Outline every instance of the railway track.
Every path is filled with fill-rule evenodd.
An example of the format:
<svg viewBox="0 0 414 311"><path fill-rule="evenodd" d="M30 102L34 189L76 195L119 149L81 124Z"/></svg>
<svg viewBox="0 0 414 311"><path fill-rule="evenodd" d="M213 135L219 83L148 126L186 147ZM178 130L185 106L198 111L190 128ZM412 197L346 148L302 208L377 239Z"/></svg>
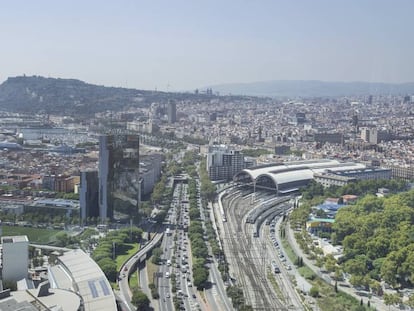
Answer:
<svg viewBox="0 0 414 311"><path fill-rule="evenodd" d="M254 310L287 310L282 301L278 300L277 296L273 289L269 284L266 277L266 269L263 269L262 259L260 257L260 249L257 249L256 240L252 238L252 229L254 229L254 225L247 224L244 219L251 208L250 203L240 196L230 196L224 199L224 205L228 207L226 210L228 215L229 221L225 227L225 238L230 253L227 256L236 276L237 284L243 288L246 303L252 306Z"/></svg>

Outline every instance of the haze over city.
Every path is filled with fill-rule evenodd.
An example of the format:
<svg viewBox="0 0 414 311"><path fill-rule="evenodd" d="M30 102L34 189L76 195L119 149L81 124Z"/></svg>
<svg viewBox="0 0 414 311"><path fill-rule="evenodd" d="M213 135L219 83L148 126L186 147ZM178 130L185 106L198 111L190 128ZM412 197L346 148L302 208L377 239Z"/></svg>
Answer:
<svg viewBox="0 0 414 311"><path fill-rule="evenodd" d="M178 1L86 1L10 1L1 3L0 18L2 50L0 80L4 81L7 77L25 74L80 79L91 83L142 89L175 90L189 90L224 83L276 80L308 80L390 82L394 83L414 81L413 42L414 28L409 26L414 6L413 1L320 1Z"/></svg>
<svg viewBox="0 0 414 311"><path fill-rule="evenodd" d="M413 1L358 0L229 1L84 1L0 1L0 170L0 311L264 311L414 311L414 53Z"/></svg>

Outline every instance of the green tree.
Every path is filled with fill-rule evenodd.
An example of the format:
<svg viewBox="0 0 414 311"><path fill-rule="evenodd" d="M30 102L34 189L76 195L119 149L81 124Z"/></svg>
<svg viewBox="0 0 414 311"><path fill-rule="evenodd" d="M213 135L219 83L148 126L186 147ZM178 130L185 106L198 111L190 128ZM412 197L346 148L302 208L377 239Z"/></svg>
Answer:
<svg viewBox="0 0 414 311"><path fill-rule="evenodd" d="M156 264L160 264L161 262L161 257L163 253L161 249L162 248L155 248L154 250L153 248L152 255L153 255L151 261L152 263Z"/></svg>
<svg viewBox="0 0 414 311"><path fill-rule="evenodd" d="M312 286L309 292L309 294L311 297L315 297L315 298L319 296L319 288L316 286Z"/></svg>
<svg viewBox="0 0 414 311"><path fill-rule="evenodd" d="M117 272L116 262L115 262L109 258L103 258L105 259L101 259L98 263L99 267L100 267L110 282L116 282Z"/></svg>
<svg viewBox="0 0 414 311"><path fill-rule="evenodd" d="M208 272L206 268L195 268L197 269L193 269L193 274L194 284L199 290L204 288L208 279Z"/></svg>
<svg viewBox="0 0 414 311"><path fill-rule="evenodd" d="M396 305L394 304L399 304L403 301L402 300L398 293L394 294L391 294L385 293L383 297L384 302L387 306Z"/></svg>
<svg viewBox="0 0 414 311"><path fill-rule="evenodd" d="M414 294L412 294L411 296L410 294L408 301L406 303L409 307L414 308Z"/></svg>
<svg viewBox="0 0 414 311"><path fill-rule="evenodd" d="M136 289L133 292L132 298L131 301L133 305L137 307L137 311L144 310L148 308L150 304L150 301L146 294L141 291L142 290Z"/></svg>
<svg viewBox="0 0 414 311"><path fill-rule="evenodd" d="M69 236L64 232L59 232L55 235L56 241L57 246L64 247L68 245L69 243Z"/></svg>
<svg viewBox="0 0 414 311"><path fill-rule="evenodd" d="M328 272L334 272L337 264L336 260L333 255L330 254L325 257L325 267Z"/></svg>

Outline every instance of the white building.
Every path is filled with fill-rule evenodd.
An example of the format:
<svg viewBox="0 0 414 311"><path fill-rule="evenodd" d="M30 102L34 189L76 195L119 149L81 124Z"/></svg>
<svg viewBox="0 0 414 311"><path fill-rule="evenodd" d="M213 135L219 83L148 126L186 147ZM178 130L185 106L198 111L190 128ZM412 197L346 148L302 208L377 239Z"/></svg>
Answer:
<svg viewBox="0 0 414 311"><path fill-rule="evenodd" d="M232 180L233 176L238 173L244 168L244 158L243 154L238 151L232 150L224 145L213 145L209 147L207 158L207 169L209 177L212 181L223 180Z"/></svg>
<svg viewBox="0 0 414 311"><path fill-rule="evenodd" d="M374 127L362 127L361 130L361 139L368 143L373 144L377 144L378 142L378 132L376 128Z"/></svg>
<svg viewBox="0 0 414 311"><path fill-rule="evenodd" d="M2 271L3 281L17 281L26 278L28 274L28 265L29 261L28 254L28 250L29 242L27 236L5 236L1 238L2 248Z"/></svg>

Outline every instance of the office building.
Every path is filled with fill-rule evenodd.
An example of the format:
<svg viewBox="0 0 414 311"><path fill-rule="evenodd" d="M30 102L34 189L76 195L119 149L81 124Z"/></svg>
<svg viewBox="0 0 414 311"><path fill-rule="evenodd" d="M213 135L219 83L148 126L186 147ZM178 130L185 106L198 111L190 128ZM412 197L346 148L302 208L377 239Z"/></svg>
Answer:
<svg viewBox="0 0 414 311"><path fill-rule="evenodd" d="M28 250L29 242L27 236L5 236L1 238L2 248L2 280L16 282L23 279L27 278L28 272L28 262L29 264Z"/></svg>
<svg viewBox="0 0 414 311"><path fill-rule="evenodd" d="M176 121L176 105L175 101L171 100L168 103L167 112L168 122L171 123L175 123Z"/></svg>
<svg viewBox="0 0 414 311"><path fill-rule="evenodd" d="M112 135L102 135L99 139L99 216L102 222L108 218L113 219L115 211L125 215L130 215L136 213L140 199L139 172L139 136L131 134L116 134Z"/></svg>
<svg viewBox="0 0 414 311"><path fill-rule="evenodd" d="M99 204L98 200L99 196L99 186L98 171L81 171L80 180L80 191L79 195L80 205L80 215L82 222L86 221L88 217L99 217Z"/></svg>

